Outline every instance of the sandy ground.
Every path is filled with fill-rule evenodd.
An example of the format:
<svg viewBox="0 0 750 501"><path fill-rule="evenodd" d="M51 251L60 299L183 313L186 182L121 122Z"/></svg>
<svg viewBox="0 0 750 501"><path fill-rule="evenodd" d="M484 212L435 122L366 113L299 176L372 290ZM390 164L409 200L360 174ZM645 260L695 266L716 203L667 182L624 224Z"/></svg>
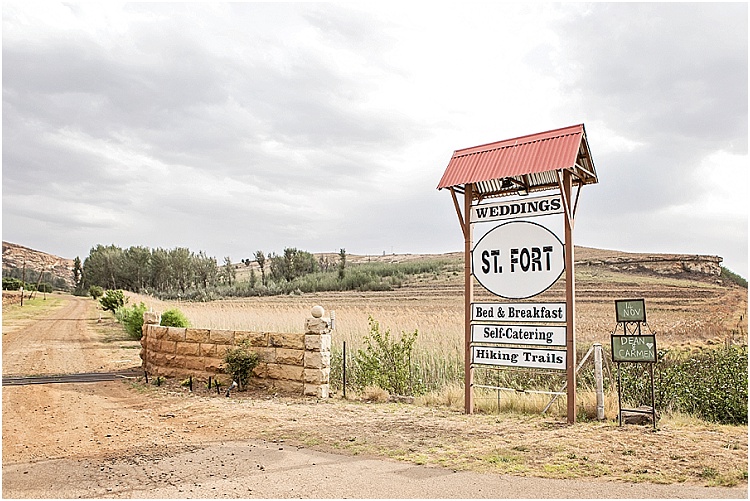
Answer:
<svg viewBox="0 0 750 501"><path fill-rule="evenodd" d="M193 394L178 386L157 388L135 380L100 383L30 385L3 388L3 498L188 498L291 498L747 498L747 480L734 487L705 487L711 480L747 466L747 430L740 427L673 427L651 432L641 427L619 427L604 423L584 423L571 427L545 417L466 416L457 411L400 404L367 404L336 399L326 401L286 399L260 395L218 396L197 388ZM45 318L3 329L3 375L50 374L122 369L139 358L133 342L106 340L97 327L97 315L88 299L68 298Z"/></svg>

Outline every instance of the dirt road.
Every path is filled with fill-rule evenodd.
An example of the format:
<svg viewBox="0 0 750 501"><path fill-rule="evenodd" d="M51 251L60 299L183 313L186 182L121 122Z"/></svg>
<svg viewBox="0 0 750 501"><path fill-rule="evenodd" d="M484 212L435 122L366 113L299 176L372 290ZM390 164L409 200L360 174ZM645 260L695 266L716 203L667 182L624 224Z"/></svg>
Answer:
<svg viewBox="0 0 750 501"><path fill-rule="evenodd" d="M665 484L591 480L596 470L583 468L589 463L619 468L609 456L597 456L597 451L612 442L632 443L628 468L689 471L701 458L686 453L660 464L639 455L640 450L655 449L678 441L713 444L712 451L729 464L747 452L747 438L733 432L689 433L683 430L663 430L657 438L638 429L622 429L593 425L600 443L588 446L582 437L585 427L561 427L539 420L467 416L447 410L388 404L375 406L347 402L335 403L266 397L229 399L176 388L166 389L134 382L4 386L3 390L3 497L20 498L187 498L289 498L731 498L747 498L747 485L707 488L690 482ZM98 316L90 299L66 298L64 304L44 318L3 333L3 375L51 374L121 369L138 363L137 343L108 339L98 330ZM546 462L545 454L558 454L546 444L576 440L575 451L586 459L573 464L574 453L566 452L567 468L580 468L582 480L539 479L519 470L520 476L468 471L465 458L457 453L478 443L491 442L499 463L511 459L498 453L499 443L515 443L514 454L534 456ZM433 465L429 455L454 451L458 459ZM487 452L477 451L473 462L488 470Z"/></svg>

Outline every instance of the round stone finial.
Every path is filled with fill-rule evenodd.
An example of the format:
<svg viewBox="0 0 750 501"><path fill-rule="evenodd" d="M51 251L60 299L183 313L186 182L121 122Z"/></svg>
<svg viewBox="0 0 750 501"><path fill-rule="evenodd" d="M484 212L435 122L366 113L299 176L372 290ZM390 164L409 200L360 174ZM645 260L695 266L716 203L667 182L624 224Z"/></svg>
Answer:
<svg viewBox="0 0 750 501"><path fill-rule="evenodd" d="M314 318L320 318L323 316L324 312L324 308L320 305L312 306L311 313Z"/></svg>

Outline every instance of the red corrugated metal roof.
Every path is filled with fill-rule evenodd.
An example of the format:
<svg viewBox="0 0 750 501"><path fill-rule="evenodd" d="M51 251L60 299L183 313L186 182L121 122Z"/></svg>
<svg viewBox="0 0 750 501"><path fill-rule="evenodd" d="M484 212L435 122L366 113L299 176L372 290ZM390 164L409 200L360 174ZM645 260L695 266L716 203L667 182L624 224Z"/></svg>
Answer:
<svg viewBox="0 0 750 501"><path fill-rule="evenodd" d="M470 182L484 187L484 196L497 196L511 193L500 188L500 180L508 177L514 184L514 194L522 184L528 192L551 188L550 183L556 183L553 171L578 167L582 167L585 175L579 176L579 184L597 183L595 172L586 140L584 124L558 129L505 140L455 151L437 188L462 187Z"/></svg>

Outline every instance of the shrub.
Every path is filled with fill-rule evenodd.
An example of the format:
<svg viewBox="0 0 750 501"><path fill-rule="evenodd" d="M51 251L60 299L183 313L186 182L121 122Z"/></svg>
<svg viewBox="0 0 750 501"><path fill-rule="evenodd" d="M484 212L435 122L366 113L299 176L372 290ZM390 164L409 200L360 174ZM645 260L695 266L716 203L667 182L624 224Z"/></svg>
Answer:
<svg viewBox="0 0 750 501"><path fill-rule="evenodd" d="M124 327L126 331L132 339L140 340L142 336L143 315L147 310L146 305L142 302L129 308L123 306L117 309L115 313L116 318Z"/></svg>
<svg viewBox="0 0 750 501"><path fill-rule="evenodd" d="M2 284L3 290L10 290L15 291L20 289L25 283L21 280L16 278L8 277L3 277Z"/></svg>
<svg viewBox="0 0 750 501"><path fill-rule="evenodd" d="M104 290L101 286L92 285L89 289L88 293L95 301L104 295Z"/></svg>
<svg viewBox="0 0 750 501"><path fill-rule="evenodd" d="M703 350L698 353L692 353L681 350L659 350L659 361L654 368L654 390L657 409L670 409L692 415L707 421L725 424L747 424L748 420L748 350L746 345ZM624 400L635 404L650 403L650 386L647 366L643 364L621 364L622 390Z"/></svg>
<svg viewBox="0 0 750 501"><path fill-rule="evenodd" d="M260 357L258 353L251 350L250 344L248 340L244 340L234 347L227 350L224 357L225 369L237 383L240 391L244 390L253 370L260 361Z"/></svg>
<svg viewBox="0 0 750 501"><path fill-rule="evenodd" d="M164 312L161 316L160 326L176 327L180 327L185 328L190 327L190 323L183 313L177 309L169 309Z"/></svg>
<svg viewBox="0 0 750 501"><path fill-rule="evenodd" d="M126 302L126 299L122 290L107 290L104 295L104 296L99 299L100 304L101 304L104 310L109 310L113 312L113 313L117 311L117 309L124 306Z"/></svg>
<svg viewBox="0 0 750 501"><path fill-rule="evenodd" d="M364 337L365 348L358 350L354 358L353 382L360 387L377 386L393 394L404 395L422 393L423 387L412 379L412 353L418 334L417 330L411 333L402 332L401 338L396 341L391 338L389 329L382 333L378 322L370 316L369 321L370 331L369 335Z"/></svg>

